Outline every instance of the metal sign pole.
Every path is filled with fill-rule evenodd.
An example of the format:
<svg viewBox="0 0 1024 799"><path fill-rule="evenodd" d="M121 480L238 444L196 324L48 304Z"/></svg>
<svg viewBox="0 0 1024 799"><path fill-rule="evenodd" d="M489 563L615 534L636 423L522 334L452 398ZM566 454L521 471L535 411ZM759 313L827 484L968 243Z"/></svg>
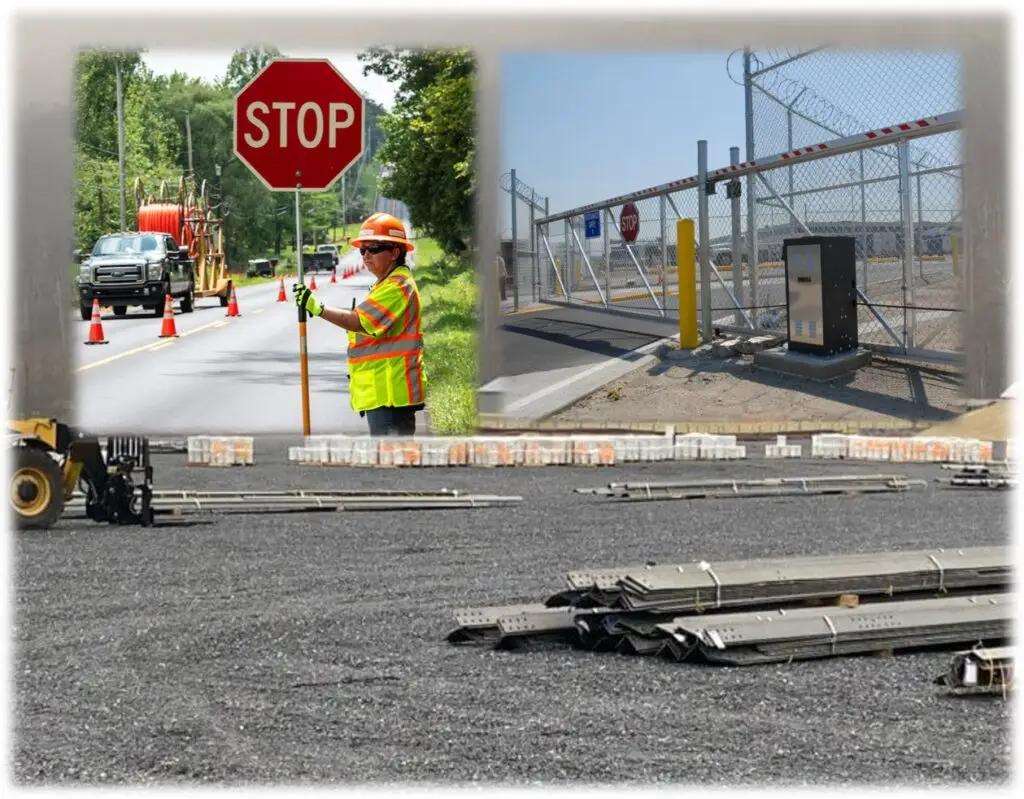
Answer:
<svg viewBox="0 0 1024 799"><path fill-rule="evenodd" d="M299 341L303 434L305 438L309 438L311 434L310 417L309 384L306 318L306 311L305 304L301 304L298 309ZM295 192L296 255L297 261L297 275L299 284L304 285L302 255L301 196L300 186L297 184Z"/></svg>

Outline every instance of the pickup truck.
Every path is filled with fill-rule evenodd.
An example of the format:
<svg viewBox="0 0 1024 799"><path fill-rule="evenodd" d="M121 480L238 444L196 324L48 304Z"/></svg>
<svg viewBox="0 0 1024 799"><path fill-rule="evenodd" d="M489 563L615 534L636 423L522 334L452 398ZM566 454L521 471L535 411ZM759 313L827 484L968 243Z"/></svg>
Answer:
<svg viewBox="0 0 1024 799"><path fill-rule="evenodd" d="M331 244L318 245L317 252L320 253L330 253L332 256L332 267L337 267L340 259L339 257L338 246Z"/></svg>
<svg viewBox="0 0 1024 799"><path fill-rule="evenodd" d="M101 305L112 306L115 315L124 317L129 306L141 306L158 316L162 315L167 294L178 300L183 313L191 313L194 307L195 266L186 246L179 246L173 237L159 233L128 233L105 234L99 238L87 258L80 260L76 283L82 321L90 320L93 300L98 299Z"/></svg>

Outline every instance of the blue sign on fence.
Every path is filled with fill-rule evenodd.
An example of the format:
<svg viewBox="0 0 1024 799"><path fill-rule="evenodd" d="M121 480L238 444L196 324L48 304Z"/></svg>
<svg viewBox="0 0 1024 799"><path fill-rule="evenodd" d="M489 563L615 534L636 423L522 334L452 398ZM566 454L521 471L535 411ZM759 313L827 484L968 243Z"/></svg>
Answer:
<svg viewBox="0 0 1024 799"><path fill-rule="evenodd" d="M601 237L600 211L585 214L584 220L585 222L585 239Z"/></svg>

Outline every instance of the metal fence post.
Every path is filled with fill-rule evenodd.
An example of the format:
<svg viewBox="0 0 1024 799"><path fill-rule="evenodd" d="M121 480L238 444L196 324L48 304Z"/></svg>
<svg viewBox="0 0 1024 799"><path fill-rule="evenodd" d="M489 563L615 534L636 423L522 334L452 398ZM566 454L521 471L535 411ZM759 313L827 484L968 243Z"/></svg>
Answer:
<svg viewBox="0 0 1024 799"><path fill-rule="evenodd" d="M518 282L519 275L518 266L517 214L517 184L516 171L513 167L510 171L511 221L511 236L512 240L511 255L511 272L513 280L513 294L514 310L519 311ZM506 280L503 274L500 279Z"/></svg>
<svg viewBox="0 0 1024 799"><path fill-rule="evenodd" d="M860 191L861 221L862 278L862 292L867 296L868 290L868 258L867 235L866 206L866 191L864 165L864 151L859 152L860 170L860 178L861 182Z"/></svg>
<svg viewBox="0 0 1024 799"><path fill-rule="evenodd" d="M570 303L574 287L572 278L574 273L573 262L573 253L570 241L570 226L569 219L567 216L564 222L565 260L562 271L562 279L566 294L566 301Z"/></svg>
<svg viewBox="0 0 1024 799"><path fill-rule="evenodd" d="M747 192L747 233L748 267L750 274L751 294L750 298L751 318L755 328L759 325L758 303L758 249L756 197L756 181L752 173L746 178ZM744 48L744 81L746 128L746 150L745 161L749 163L755 160L753 92L753 80L751 74L751 52L749 48Z"/></svg>
<svg viewBox="0 0 1024 799"><path fill-rule="evenodd" d="M737 304L742 308L744 304L744 286L742 266L741 231L741 216L740 197L735 195L731 199L731 220L732 226L731 249L731 257L733 272L733 290ZM730 147L730 166L737 166L740 162L739 147ZM740 324L742 320L742 314L734 315L734 324ZM740 185L738 180L736 185Z"/></svg>
<svg viewBox="0 0 1024 799"><path fill-rule="evenodd" d="M610 234L611 218L611 214L610 209L602 209L601 215L604 217L603 222L603 242L604 256L605 294L608 306L611 307L612 303L611 284L610 276L611 268Z"/></svg>
<svg viewBox="0 0 1024 799"><path fill-rule="evenodd" d="M709 236L708 197L706 189L707 175L707 140L698 140L698 235L700 270L701 298L700 311L703 342L708 343L712 337L712 294L709 252Z"/></svg>
<svg viewBox="0 0 1024 799"><path fill-rule="evenodd" d="M903 241L902 255L903 265L904 342L904 349L911 349L914 345L914 334L915 322L913 281L914 225L912 206L909 153L909 142L903 138L897 145L898 156L901 216Z"/></svg>
<svg viewBox="0 0 1024 799"><path fill-rule="evenodd" d="M668 305L667 254L667 204L666 195L662 194L659 198L660 222L661 264L662 300L663 308L667 309Z"/></svg>

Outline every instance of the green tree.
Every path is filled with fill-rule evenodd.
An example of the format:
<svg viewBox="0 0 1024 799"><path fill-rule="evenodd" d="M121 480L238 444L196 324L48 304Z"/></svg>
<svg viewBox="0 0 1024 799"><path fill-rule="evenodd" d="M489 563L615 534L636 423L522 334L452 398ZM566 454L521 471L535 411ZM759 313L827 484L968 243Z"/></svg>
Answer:
<svg viewBox="0 0 1024 799"><path fill-rule="evenodd" d="M379 120L386 138L375 155L386 173L378 184L380 193L403 202L407 205L415 227L438 242L448 254L460 254L469 248L473 230L474 190L473 157L475 142L475 62L467 50L404 51L375 48L358 55L364 66L364 74L376 74L398 84L394 109Z"/></svg>

